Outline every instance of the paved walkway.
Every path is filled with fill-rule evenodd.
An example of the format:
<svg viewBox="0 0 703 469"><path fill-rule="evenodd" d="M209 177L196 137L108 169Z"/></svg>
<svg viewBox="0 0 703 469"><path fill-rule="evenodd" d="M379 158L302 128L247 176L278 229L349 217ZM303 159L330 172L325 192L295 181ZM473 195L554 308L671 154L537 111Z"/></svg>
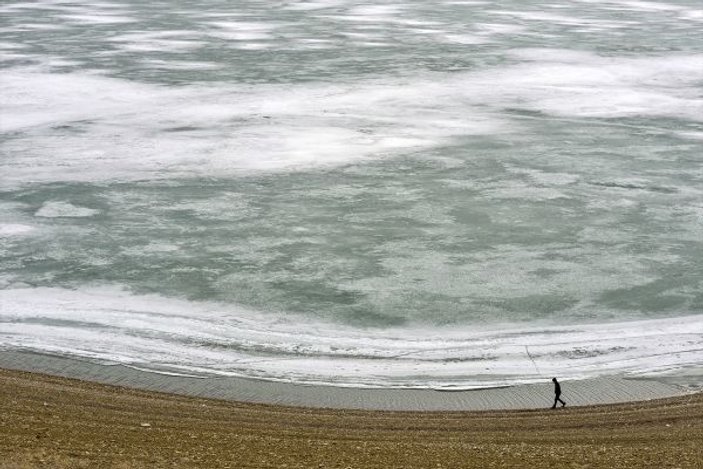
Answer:
<svg viewBox="0 0 703 469"><path fill-rule="evenodd" d="M183 377L138 370L124 365L104 365L82 360L45 355L28 352L0 351L0 368L38 372L120 386L193 396L251 402L313 407L383 410L476 410L545 408L551 406L553 398L553 385L548 377L543 384L461 391L446 391L399 389L372 389L301 385L230 377ZM563 398L571 406L612 403L652 399L685 394L685 388L651 379L628 379L620 377L604 377L584 380L562 382Z"/></svg>

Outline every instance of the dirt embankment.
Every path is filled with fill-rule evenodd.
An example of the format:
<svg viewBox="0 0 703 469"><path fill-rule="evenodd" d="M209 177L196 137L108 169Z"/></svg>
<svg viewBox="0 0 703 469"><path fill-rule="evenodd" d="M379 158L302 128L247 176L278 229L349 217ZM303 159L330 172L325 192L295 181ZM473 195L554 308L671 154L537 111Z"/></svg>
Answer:
<svg viewBox="0 0 703 469"><path fill-rule="evenodd" d="M49 467L108 467L129 468L152 467L311 468L490 468L496 467L562 468L703 468L703 394L638 403L550 410L475 412L391 412L306 409L200 399L126 389L37 374L0 370L0 468Z"/></svg>

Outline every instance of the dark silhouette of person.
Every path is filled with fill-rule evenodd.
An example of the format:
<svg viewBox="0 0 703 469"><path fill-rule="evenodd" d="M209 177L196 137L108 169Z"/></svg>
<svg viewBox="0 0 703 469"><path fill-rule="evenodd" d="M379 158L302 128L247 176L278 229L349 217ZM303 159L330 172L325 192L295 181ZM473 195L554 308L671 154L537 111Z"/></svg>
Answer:
<svg viewBox="0 0 703 469"><path fill-rule="evenodd" d="M554 384L555 388L554 387L555 396L554 403L552 407L551 406L552 409L556 408L557 402L561 402L563 408L567 404L560 398L561 394L561 388L560 384L555 377L552 380Z"/></svg>

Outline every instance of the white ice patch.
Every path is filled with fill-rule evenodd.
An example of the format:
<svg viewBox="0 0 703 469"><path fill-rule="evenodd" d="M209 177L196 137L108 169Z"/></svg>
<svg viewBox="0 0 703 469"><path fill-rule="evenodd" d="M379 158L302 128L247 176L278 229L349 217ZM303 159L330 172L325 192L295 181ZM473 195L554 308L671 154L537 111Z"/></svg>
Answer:
<svg viewBox="0 0 703 469"><path fill-rule="evenodd" d="M15 132L50 125L59 125L73 121L97 118L121 111L128 107L143 104L159 96L159 88L88 74L51 74L20 69L14 72L7 70L0 85L0 101L3 117L0 121L0 132Z"/></svg>
<svg viewBox="0 0 703 469"><path fill-rule="evenodd" d="M348 10L351 15L355 15L377 17L391 16L399 13L404 9L403 5L367 5L369 4L353 7Z"/></svg>
<svg viewBox="0 0 703 469"><path fill-rule="evenodd" d="M442 25L441 22L427 20L414 12L410 4L376 5L365 4L367 5L360 5L352 6L342 12L337 10L331 15L325 14L320 17L337 22L355 24L358 28L367 27L371 28L382 27L397 27L410 33L414 27Z"/></svg>
<svg viewBox="0 0 703 469"><path fill-rule="evenodd" d="M295 45L291 48L298 49L320 50L334 48L336 44L332 41L324 39L316 39L300 38L295 40Z"/></svg>
<svg viewBox="0 0 703 469"><path fill-rule="evenodd" d="M613 5L614 9L625 10L630 10L650 12L679 11L686 9L683 6L676 5L658 2L631 0L585 0L590 3L597 3L609 5Z"/></svg>
<svg viewBox="0 0 703 469"><path fill-rule="evenodd" d="M12 31L42 31L40 32L49 31L57 31L67 29L67 25L57 24L35 23L25 23L21 26L12 29ZM10 32L10 29L5 30Z"/></svg>
<svg viewBox="0 0 703 469"><path fill-rule="evenodd" d="M516 51L515 56L527 62L506 68L470 74L456 81L456 85L465 87L465 93L479 98L466 97L479 103L497 107L514 107L539 111L559 116L606 118L636 116L681 118L702 122L703 118L703 99L699 94L697 84L703 77L703 55L641 58L602 58L590 53L554 50L530 50Z"/></svg>
<svg viewBox="0 0 703 469"><path fill-rule="evenodd" d="M12 223L4 223L0 225L0 237L7 237L22 236L27 234L35 230L35 227L28 225Z"/></svg>
<svg viewBox="0 0 703 469"><path fill-rule="evenodd" d="M76 67L82 65L82 63L78 61L73 60L69 60L62 58L51 57L43 59L43 62L46 66L54 68L67 67Z"/></svg>
<svg viewBox="0 0 703 469"><path fill-rule="evenodd" d="M696 140L702 140L703 142L703 131L690 131L688 132L677 132L676 135L683 138L687 139Z"/></svg>
<svg viewBox="0 0 703 469"><path fill-rule="evenodd" d="M685 20L699 22L703 22L703 9L699 9L701 10L691 10L683 12L680 15L681 18Z"/></svg>
<svg viewBox="0 0 703 469"><path fill-rule="evenodd" d="M492 23L476 23L475 27L485 34L496 34L503 35L518 34L527 30L524 26L514 24Z"/></svg>
<svg viewBox="0 0 703 469"><path fill-rule="evenodd" d="M479 44L486 43L487 39L483 37L477 35L461 34L445 34L441 36L444 41L450 43L469 45Z"/></svg>
<svg viewBox="0 0 703 469"><path fill-rule="evenodd" d="M323 167L394 156L449 145L464 137L521 132L522 121L505 110L530 110L561 118L614 118L631 117L672 118L703 122L703 105L699 85L703 77L703 55L632 58L604 58L591 53L554 49L523 49L510 53L511 64L470 72L352 82L335 85L320 83L278 85L235 85L227 83L163 87L85 73L51 74L38 69L16 68L4 71L0 89L0 104L3 114L0 129L13 135L4 145L0 166L4 185L12 186L29 182L130 180L216 175L231 176L253 171L276 171ZM216 23L221 27L246 31L269 31L269 25L232 21ZM264 44L241 42L241 47L269 47Z"/></svg>
<svg viewBox="0 0 703 469"><path fill-rule="evenodd" d="M79 218L91 217L99 213L99 210L76 206L70 203L61 201L53 201L44 203L42 207L35 213L35 216L49 218L60 218L64 217Z"/></svg>
<svg viewBox="0 0 703 469"><path fill-rule="evenodd" d="M470 6L481 6L489 4L491 2L486 1L474 0L452 0L448 1L444 1L443 3L447 5Z"/></svg>
<svg viewBox="0 0 703 469"><path fill-rule="evenodd" d="M0 41L0 50L10 50L27 49L28 47L27 45L19 43L11 42Z"/></svg>
<svg viewBox="0 0 703 469"><path fill-rule="evenodd" d="M17 70L6 73L2 88L3 105L8 117L2 121L2 131L20 133L5 145L8 157L1 162L5 184L24 182L120 180L240 173L248 171L296 169L344 164L369 158L379 158L440 145L457 136L500 133L502 123L483 111L467 109L457 103L445 86L422 81L405 83L371 82L347 85L231 86L167 88L84 74L50 74Z"/></svg>
<svg viewBox="0 0 703 469"><path fill-rule="evenodd" d="M287 10L300 11L307 11L318 10L336 7L346 2L343 0L323 0L319 1L309 0L295 0L286 3L282 8Z"/></svg>
<svg viewBox="0 0 703 469"><path fill-rule="evenodd" d="M466 325L438 328L355 329L347 326L309 322L299 317L265 314L217 303L196 303L150 295L133 295L116 288L87 288L76 291L56 288L15 288L0 291L0 339L5 349L25 349L105 360L149 368L165 368L172 371L197 372L352 386L452 387L470 388L538 381L556 374L570 379L620 373L637 375L703 365L703 315L607 324L520 327L507 325L490 328Z"/></svg>
<svg viewBox="0 0 703 469"><path fill-rule="evenodd" d="M133 32L115 37L110 39L110 41L117 43L122 50L133 52L151 52L158 51L174 53L178 53L187 52L202 46L205 42L196 40L201 35L191 31L169 31L147 32Z"/></svg>
<svg viewBox="0 0 703 469"><path fill-rule="evenodd" d="M209 33L211 36L234 41L252 41L273 39L273 31L281 26L277 24L260 22L234 21L214 21L209 24L217 29Z"/></svg>
<svg viewBox="0 0 703 469"><path fill-rule="evenodd" d="M10 61L15 60L29 60L35 58L33 55L16 53L12 52L3 52L0 56L0 62Z"/></svg>
<svg viewBox="0 0 703 469"><path fill-rule="evenodd" d="M140 62L145 67L150 68L168 70L214 70L222 67L218 63L191 61L175 60L168 60L148 59Z"/></svg>
<svg viewBox="0 0 703 469"><path fill-rule="evenodd" d="M178 251L181 248L178 246L173 244L154 242L152 242L145 246L135 247L131 247L122 249L122 253L126 255L135 256L140 256L152 254L166 253Z"/></svg>
<svg viewBox="0 0 703 469"><path fill-rule="evenodd" d="M513 17L529 22L535 22L544 23L550 25L558 24L568 26L575 26L586 27L596 31L600 30L624 28L634 23L630 21L619 21L605 20L600 17L590 18L582 16L570 16L554 13L530 11L500 11L496 10L491 13L502 17L506 16Z"/></svg>
<svg viewBox="0 0 703 469"><path fill-rule="evenodd" d="M126 23L130 23L138 21L137 19L131 17L109 14L70 14L66 15L60 15L62 18L73 22L91 24L107 24Z"/></svg>

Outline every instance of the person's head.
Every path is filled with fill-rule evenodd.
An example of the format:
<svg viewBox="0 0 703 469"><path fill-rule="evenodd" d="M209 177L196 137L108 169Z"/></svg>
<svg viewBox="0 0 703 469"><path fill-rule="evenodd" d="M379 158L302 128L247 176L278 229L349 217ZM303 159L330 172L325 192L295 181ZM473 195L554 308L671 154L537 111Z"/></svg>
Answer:
<svg viewBox="0 0 703 469"><path fill-rule="evenodd" d="M552 381L556 383L557 381L557 379L556 378L552 378Z"/></svg>

